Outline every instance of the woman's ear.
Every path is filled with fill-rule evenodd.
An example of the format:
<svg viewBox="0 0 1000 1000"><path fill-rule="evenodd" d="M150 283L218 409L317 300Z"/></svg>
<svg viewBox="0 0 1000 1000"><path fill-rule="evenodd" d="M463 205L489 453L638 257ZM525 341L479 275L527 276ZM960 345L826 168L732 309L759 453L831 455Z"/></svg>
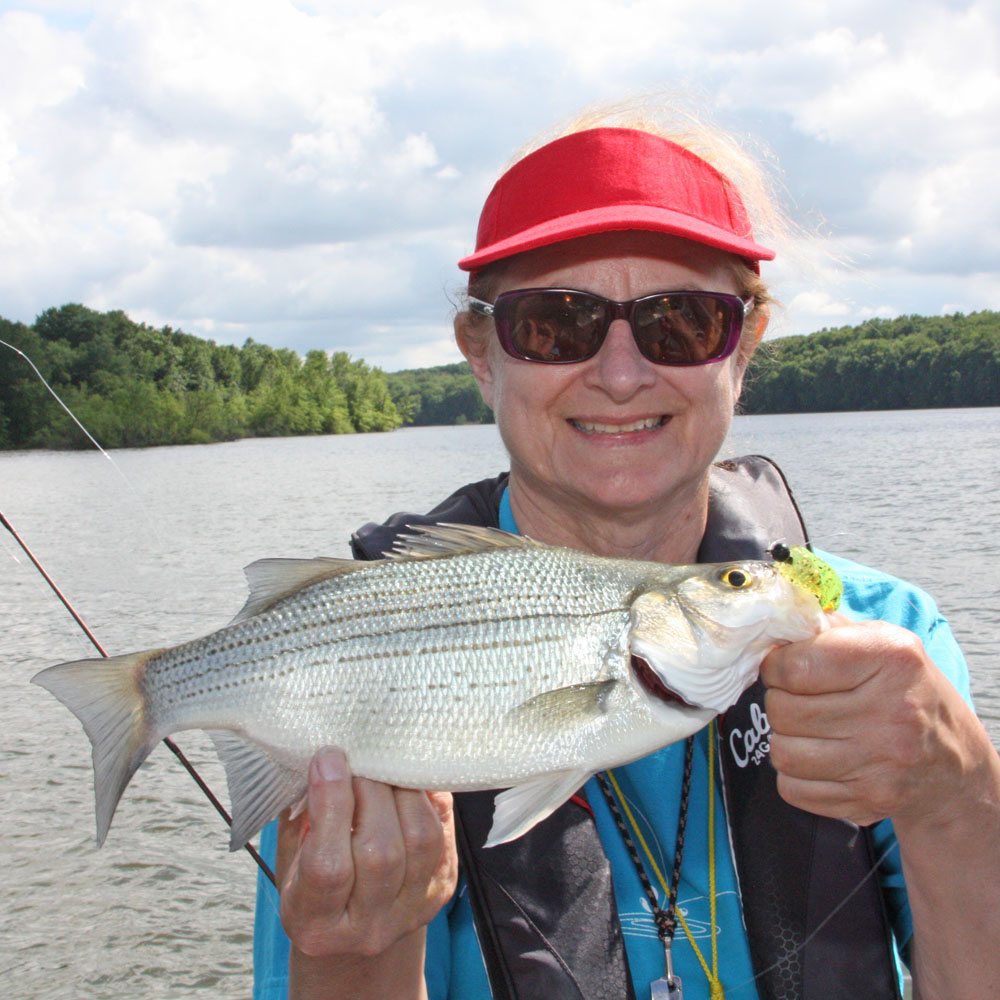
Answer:
<svg viewBox="0 0 1000 1000"><path fill-rule="evenodd" d="M766 304L754 308L743 331L737 348L738 366L741 371L745 370L762 339L769 323L770 313Z"/></svg>
<svg viewBox="0 0 1000 1000"><path fill-rule="evenodd" d="M759 307L759 315L754 318L753 335L752 339L753 349L756 349L763 337L769 322L770 314L766 306Z"/></svg>
<svg viewBox="0 0 1000 1000"><path fill-rule="evenodd" d="M454 329L457 345L468 362L477 381L483 399L488 407L493 408L493 390L494 380L489 348L491 339L482 320L477 321L468 310L457 313L454 322Z"/></svg>
<svg viewBox="0 0 1000 1000"><path fill-rule="evenodd" d="M761 341L768 326L770 315L766 305L754 309L750 319L750 324L745 328L738 345L734 370L734 382L735 394L737 401L742 393L743 379L751 358L755 352Z"/></svg>

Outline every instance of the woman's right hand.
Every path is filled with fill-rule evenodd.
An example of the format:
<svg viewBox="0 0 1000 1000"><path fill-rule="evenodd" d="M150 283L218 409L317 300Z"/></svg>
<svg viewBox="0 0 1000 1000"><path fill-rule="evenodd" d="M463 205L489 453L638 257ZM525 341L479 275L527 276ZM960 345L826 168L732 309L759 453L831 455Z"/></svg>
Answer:
<svg viewBox="0 0 1000 1000"><path fill-rule="evenodd" d="M426 926L453 894L458 870L451 795L403 789L351 776L343 753L329 748L317 753L310 765L306 809L294 819L280 819L276 871L281 897L281 920L292 945L290 964L290 998L334 996L420 996L423 992L423 958Z"/></svg>

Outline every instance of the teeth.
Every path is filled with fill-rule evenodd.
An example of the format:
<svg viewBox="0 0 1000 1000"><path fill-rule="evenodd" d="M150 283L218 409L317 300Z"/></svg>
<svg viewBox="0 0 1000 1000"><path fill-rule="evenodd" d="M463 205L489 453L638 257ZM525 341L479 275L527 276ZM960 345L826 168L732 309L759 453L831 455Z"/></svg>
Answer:
<svg viewBox="0 0 1000 1000"><path fill-rule="evenodd" d="M662 425L664 417L652 417L625 424L608 424L577 420L573 421L574 425L583 432L591 434L620 434L656 428Z"/></svg>

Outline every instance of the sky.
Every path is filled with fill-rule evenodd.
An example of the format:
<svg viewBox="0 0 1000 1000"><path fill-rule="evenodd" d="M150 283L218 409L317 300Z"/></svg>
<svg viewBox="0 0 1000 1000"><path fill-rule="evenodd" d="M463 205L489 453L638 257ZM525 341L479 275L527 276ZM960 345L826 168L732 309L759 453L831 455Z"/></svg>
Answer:
<svg viewBox="0 0 1000 1000"><path fill-rule="evenodd" d="M932 315L1000 307L1000 4L920 0L779 0L750 6L743 0L504 0L412 0L394 5L373 0L119 0L0 2L0 317L30 323L45 309L73 301L232 344L252 339L296 351L341 350L390 371L459 360L451 335L452 302L464 279L454 262L472 249L480 207L492 184L519 147L588 104L652 94L659 100L682 98L754 148L772 170L783 206L801 228L776 245L780 257L763 272L782 304L769 335L783 336L909 313Z"/></svg>

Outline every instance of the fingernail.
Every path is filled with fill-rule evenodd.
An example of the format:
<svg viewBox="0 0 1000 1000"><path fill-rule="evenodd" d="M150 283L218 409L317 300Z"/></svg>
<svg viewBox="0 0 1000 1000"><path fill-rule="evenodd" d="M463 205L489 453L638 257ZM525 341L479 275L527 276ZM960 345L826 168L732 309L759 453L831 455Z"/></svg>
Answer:
<svg viewBox="0 0 1000 1000"><path fill-rule="evenodd" d="M347 777L348 771L345 757L341 751L335 748L324 748L318 752L314 758L314 765L319 777L323 780L329 781L342 780Z"/></svg>

